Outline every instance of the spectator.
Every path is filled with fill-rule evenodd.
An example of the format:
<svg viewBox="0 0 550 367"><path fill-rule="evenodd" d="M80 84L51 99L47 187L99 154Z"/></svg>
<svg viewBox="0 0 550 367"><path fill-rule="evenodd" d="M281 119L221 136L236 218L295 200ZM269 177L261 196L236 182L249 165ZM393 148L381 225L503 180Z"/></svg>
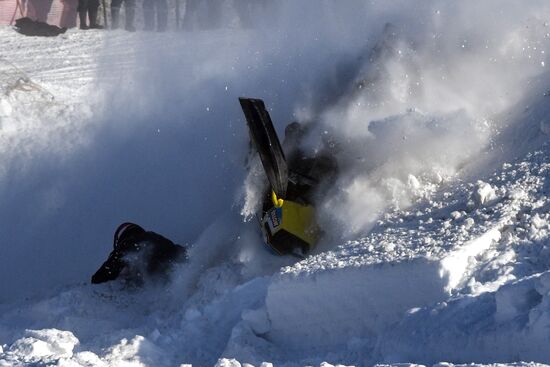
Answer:
<svg viewBox="0 0 550 367"><path fill-rule="evenodd" d="M27 17L37 21L47 23L48 21L48 16L52 6L53 0L26 0L27 12ZM24 4L26 2L21 2Z"/></svg>
<svg viewBox="0 0 550 367"><path fill-rule="evenodd" d="M60 17L59 26L66 28L72 28L77 26L77 15L78 1L72 0L60 0L63 7L62 12Z"/></svg>
<svg viewBox="0 0 550 367"><path fill-rule="evenodd" d="M157 31L162 32L166 30L167 20L168 15L167 4L167 0L144 0L143 2L144 20L145 30L152 31L155 27L155 12L156 14L156 19Z"/></svg>
<svg viewBox="0 0 550 367"><path fill-rule="evenodd" d="M78 6L78 10L80 21L80 29L84 30L89 29L101 29L104 27L97 23L98 10L99 6L99 0L79 0ZM87 16L89 20L89 25L88 27L86 20Z"/></svg>
<svg viewBox="0 0 550 367"><path fill-rule="evenodd" d="M125 28L127 31L134 32L135 28L133 24L134 23L135 9L135 0L112 0L111 5L112 26L113 30L119 28L120 9L123 2L125 6Z"/></svg>

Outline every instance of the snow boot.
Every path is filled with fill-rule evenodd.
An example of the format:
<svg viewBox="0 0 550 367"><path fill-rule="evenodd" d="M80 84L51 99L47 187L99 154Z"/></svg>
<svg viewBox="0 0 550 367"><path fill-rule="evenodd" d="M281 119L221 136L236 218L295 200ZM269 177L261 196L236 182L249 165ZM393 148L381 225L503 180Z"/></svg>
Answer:
<svg viewBox="0 0 550 367"><path fill-rule="evenodd" d="M89 28L92 29L103 29L103 26L98 24L97 21L98 12L98 8L94 8L96 9L91 9L88 11L89 23Z"/></svg>

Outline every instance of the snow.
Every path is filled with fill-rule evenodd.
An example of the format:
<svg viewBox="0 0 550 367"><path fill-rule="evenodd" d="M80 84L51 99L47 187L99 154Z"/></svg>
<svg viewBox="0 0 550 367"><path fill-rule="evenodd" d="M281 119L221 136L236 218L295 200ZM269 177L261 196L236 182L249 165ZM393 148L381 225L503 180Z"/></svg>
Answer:
<svg viewBox="0 0 550 367"><path fill-rule="evenodd" d="M73 355L73 349L78 344L78 340L71 332L52 329L47 329L43 330L27 330L24 337L13 343L7 353L8 358L22 359L24 362L29 363L42 361L48 363L55 359L64 358L71 358Z"/></svg>
<svg viewBox="0 0 550 367"><path fill-rule="evenodd" d="M549 124L547 55L549 11L547 2L475 2L410 4L406 2L307 2L299 6L289 1L279 4L277 22L254 30L234 28L159 34L70 30L60 37L44 39L20 36L7 27L0 28L0 203L0 366L56 365L61 366L502 366L535 367L550 363L550 275ZM328 146L341 168L335 186L319 201L320 221L329 231L314 253L302 260L274 256L265 247L252 215L264 178L255 159L247 166L248 132L236 98L241 95L264 98L279 132L292 120L310 121L312 128L305 148L315 151ZM149 284L143 289L129 289L116 282L92 286L88 278L109 253L114 227L129 219L189 247L189 261L174 271L170 285Z"/></svg>

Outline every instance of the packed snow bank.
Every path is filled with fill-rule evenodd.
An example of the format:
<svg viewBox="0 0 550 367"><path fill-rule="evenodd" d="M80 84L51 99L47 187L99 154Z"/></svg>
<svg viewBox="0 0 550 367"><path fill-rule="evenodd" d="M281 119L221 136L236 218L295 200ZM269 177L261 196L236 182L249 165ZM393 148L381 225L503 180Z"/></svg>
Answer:
<svg viewBox="0 0 550 367"><path fill-rule="evenodd" d="M400 319L405 311L411 308L429 304L446 299L449 295L445 290L447 282L439 276L440 267L438 262L421 258L408 261L390 262L364 265L360 267L351 266L335 270L316 271L304 276L297 276L291 273L283 274L270 284L266 301L267 312L271 327L267 337L278 345L299 354L304 348L346 348L347 342L353 337L372 338Z"/></svg>
<svg viewBox="0 0 550 367"><path fill-rule="evenodd" d="M346 348L349 340L355 336L363 340L363 349L372 348L371 361L434 363L443 360L458 362L488 362L501 358L506 361L528 360L547 361L549 357L544 346L549 335L545 320L549 317L546 302L546 273L523 278L548 268L548 192L549 146L545 144L543 149L511 164L505 164L493 174L486 177L487 182L457 183L426 202L419 202L415 213L398 211L381 220L368 236L310 258L284 270L270 283L266 304L267 315L271 323L267 337L290 349L299 345L298 355L304 348ZM460 295L456 300L451 295Z"/></svg>
<svg viewBox="0 0 550 367"><path fill-rule="evenodd" d="M433 304L447 299L465 280L474 266L476 259L497 243L501 235L498 229L492 229L470 240L453 244L449 250L427 256L421 253L414 255L398 255L393 259L388 259L388 255L377 258L375 254L381 251L392 252L392 248L399 246L399 238L386 238L381 249L374 250L377 238L367 238L354 246L362 248L351 257L344 249L328 252L286 269L270 283L266 301L266 310L270 325L268 337L277 344L298 353L304 348L346 348L347 341L354 337L376 340L377 336L401 319L407 310ZM427 242L433 241L428 237L422 237ZM409 236L423 236L420 232Z"/></svg>

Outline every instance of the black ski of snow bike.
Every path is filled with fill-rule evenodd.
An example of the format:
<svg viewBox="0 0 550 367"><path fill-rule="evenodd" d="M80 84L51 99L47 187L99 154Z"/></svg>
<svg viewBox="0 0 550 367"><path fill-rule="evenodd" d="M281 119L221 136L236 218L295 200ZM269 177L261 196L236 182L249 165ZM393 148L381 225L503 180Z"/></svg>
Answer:
<svg viewBox="0 0 550 367"><path fill-rule="evenodd" d="M283 151L282 147L275 130L271 119L263 101L259 99L245 98L239 98L241 106L246 118L252 140L259 154L265 171L272 189L278 197L286 197L289 176L287 163Z"/></svg>

